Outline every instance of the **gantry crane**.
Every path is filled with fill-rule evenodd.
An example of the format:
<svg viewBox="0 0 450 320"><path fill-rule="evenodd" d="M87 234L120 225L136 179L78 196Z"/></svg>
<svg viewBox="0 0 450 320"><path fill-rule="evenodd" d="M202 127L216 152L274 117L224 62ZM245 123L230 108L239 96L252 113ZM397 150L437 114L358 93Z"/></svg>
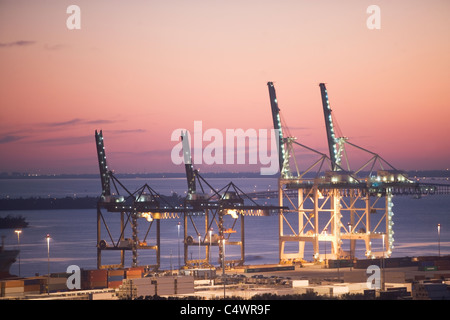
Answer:
<svg viewBox="0 0 450 320"><path fill-rule="evenodd" d="M280 129L280 140L286 146L278 148L280 159L286 161L286 153L295 160L297 175L285 172L289 165L280 166L280 173L278 194L279 206L283 208L285 201L290 209L281 211L279 221L279 255L281 264L305 260L305 244L311 243L313 247L313 259L320 262L326 255L328 259L354 259L356 239L365 242L365 256L370 258L382 256L389 257L393 248L393 205L392 198L394 194L425 194L435 192L436 186L419 184L408 179L405 173L394 168L377 154L349 142L347 138L336 136L328 94L325 84L321 82L320 87L327 136L329 156L297 142L294 137L284 138ZM371 155L371 159L358 169L352 172L347 158L347 169L342 168L343 158L347 155L346 144ZM302 172L298 168L294 150L291 149L293 145L306 149L316 154L319 158ZM282 128L280 110L277 106L273 82L268 82L269 93L274 129ZM295 249L287 250L286 245L295 244ZM349 240L348 250L344 247L343 240ZM381 245L374 248L374 241L379 241ZM331 244L327 256L327 242ZM291 217L295 211L295 219ZM310 175L315 171L315 175Z"/></svg>
<svg viewBox="0 0 450 320"><path fill-rule="evenodd" d="M185 200L184 225L184 258L186 266L211 266L211 246L219 246L218 262L224 266L229 265L243 265L245 261L245 216L251 215L256 216L267 216L273 214L277 214L280 208L277 206L259 205L232 182L219 189L215 188L204 179L197 170L193 168L190 152L190 146L187 132L181 133L188 190ZM231 245L240 247L240 259L225 259L225 247ZM205 256L203 260L200 256L200 249L198 259L189 259L189 248L195 248L205 247ZM194 221L196 216L204 217L204 222L203 232ZM190 225L194 228L195 236L189 234ZM239 228L240 239L234 236L237 232ZM213 234L213 228L217 228L217 233Z"/></svg>
<svg viewBox="0 0 450 320"><path fill-rule="evenodd" d="M161 245L160 236L160 221L164 219L177 218L180 213L184 212L184 208L176 204L171 202L165 197L159 194L147 184L145 184L133 192L128 189L115 175L109 168L107 164L102 131L99 132L95 131L95 136L102 188L102 193L97 205L97 269L123 268L125 264L125 251L131 251L132 257L132 267L138 266L138 250L143 249L148 249L155 250L156 254L156 265L144 265L148 268L157 270L160 266L160 249ZM110 229L111 219L103 214L102 209L112 213L120 213L120 226L118 231L114 235L113 228ZM120 252L120 262L116 264L102 264L102 253L105 252ZM138 220L148 222L147 228L144 237L139 240L138 233ZM148 237L154 223L156 223L156 231L154 244L150 245L150 238ZM125 238L128 225L131 230L131 238ZM102 240L102 229L106 231L108 238ZM111 184L114 185L114 193L111 189Z"/></svg>

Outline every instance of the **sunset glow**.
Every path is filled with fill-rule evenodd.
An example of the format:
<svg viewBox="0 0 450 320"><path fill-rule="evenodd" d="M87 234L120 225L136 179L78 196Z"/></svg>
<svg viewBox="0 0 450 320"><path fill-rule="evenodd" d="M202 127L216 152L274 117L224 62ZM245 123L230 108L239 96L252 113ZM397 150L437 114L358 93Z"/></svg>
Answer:
<svg viewBox="0 0 450 320"><path fill-rule="evenodd" d="M1 0L0 9L0 172L73 173L98 173L94 131L102 129L110 168L123 173L183 172L185 167L171 163L171 150L176 144L171 138L172 131L179 128L194 130L194 121L202 121L204 129L272 129L267 81L273 81L276 87L279 105L289 130L300 142L326 153L327 143L322 111L319 83L326 82L332 108L342 134L355 143L378 153L399 169L410 170L447 169L450 165L450 17L450 2L446 0L416 1L363 1L359 0L327 1L234 1L174 1L41 1ZM67 6L77 4L81 10L81 30L71 30L66 27ZM203 171L260 171L260 165L230 165L202 166ZM372 30L367 27L367 7L377 4L381 10L381 28Z"/></svg>

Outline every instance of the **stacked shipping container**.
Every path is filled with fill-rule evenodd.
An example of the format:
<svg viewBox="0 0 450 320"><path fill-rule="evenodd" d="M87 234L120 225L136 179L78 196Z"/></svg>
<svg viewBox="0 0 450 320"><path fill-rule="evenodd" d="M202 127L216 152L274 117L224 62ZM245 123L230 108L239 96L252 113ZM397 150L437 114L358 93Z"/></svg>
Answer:
<svg viewBox="0 0 450 320"><path fill-rule="evenodd" d="M108 271L103 269L98 269L94 270L83 270L81 273L81 288L84 289L96 289L107 288L108 286Z"/></svg>
<svg viewBox="0 0 450 320"><path fill-rule="evenodd" d="M175 277L171 276L165 277L151 277L143 278L144 274L144 268L134 268L111 270L100 269L90 270L81 270L81 290L87 290L111 288L116 289L122 287L133 290L133 297L161 295L186 294L194 292L194 277L190 276ZM11 280L6 280L0 281L0 297L19 297L27 295L32 295L50 292L51 293L73 291L68 289L67 282L72 273L54 273L48 276Z"/></svg>
<svg viewBox="0 0 450 320"><path fill-rule="evenodd" d="M124 278L123 283L119 288L118 295L120 299L131 299L150 296L165 296L179 294L190 294L194 293L194 277L190 276L176 277L168 276L166 277L153 277L125 279Z"/></svg>

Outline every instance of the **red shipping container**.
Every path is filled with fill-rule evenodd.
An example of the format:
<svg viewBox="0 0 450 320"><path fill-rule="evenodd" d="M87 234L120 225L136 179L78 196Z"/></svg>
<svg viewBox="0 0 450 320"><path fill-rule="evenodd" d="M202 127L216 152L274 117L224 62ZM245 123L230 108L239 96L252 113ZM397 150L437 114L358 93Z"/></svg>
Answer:
<svg viewBox="0 0 450 320"><path fill-rule="evenodd" d="M122 281L109 281L108 284L108 288L115 288L113 289L119 288L120 285L122 285Z"/></svg>

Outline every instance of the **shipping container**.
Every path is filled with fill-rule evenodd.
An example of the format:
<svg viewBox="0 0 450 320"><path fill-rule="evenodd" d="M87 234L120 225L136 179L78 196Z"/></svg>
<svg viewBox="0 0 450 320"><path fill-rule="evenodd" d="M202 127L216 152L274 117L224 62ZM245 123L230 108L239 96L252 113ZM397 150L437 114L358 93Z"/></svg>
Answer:
<svg viewBox="0 0 450 320"><path fill-rule="evenodd" d="M328 268L343 268L353 266L353 264L354 264L352 260L343 259L333 260L335 259L330 259L326 262L328 262Z"/></svg>
<svg viewBox="0 0 450 320"><path fill-rule="evenodd" d="M418 269L420 271L437 271L437 267L435 266L419 266Z"/></svg>
<svg viewBox="0 0 450 320"><path fill-rule="evenodd" d="M450 270L450 261L446 260L439 260L435 261L435 266L436 266L438 270Z"/></svg>
<svg viewBox="0 0 450 320"><path fill-rule="evenodd" d="M107 286L108 288L112 288L116 289L120 287L123 283L121 279L120 281L108 281L108 285Z"/></svg>
<svg viewBox="0 0 450 320"><path fill-rule="evenodd" d="M309 286L309 280L293 280L292 282L292 286L293 288L296 287L300 287Z"/></svg>
<svg viewBox="0 0 450 320"><path fill-rule="evenodd" d="M153 278L147 277L143 277L145 278L140 278L130 279L130 282L134 285L154 285L156 284L156 280Z"/></svg>
<svg viewBox="0 0 450 320"><path fill-rule="evenodd" d="M435 261L433 260L426 260L422 261L419 261L418 266L421 267L428 267L435 266Z"/></svg>
<svg viewBox="0 0 450 320"><path fill-rule="evenodd" d="M81 279L84 280L93 282L98 281L107 281L108 275L108 271L104 269L95 269L93 270L82 270L81 275Z"/></svg>
<svg viewBox="0 0 450 320"><path fill-rule="evenodd" d="M6 287L2 288L1 295L3 297L19 297L24 295L24 287L22 286L16 286L14 287Z"/></svg>
<svg viewBox="0 0 450 320"><path fill-rule="evenodd" d="M137 286L136 293L136 297L140 297L153 296L156 294L156 290L155 285L151 285L149 286Z"/></svg>
<svg viewBox="0 0 450 320"><path fill-rule="evenodd" d="M68 278L71 274L72 273L61 272L59 273L52 273L50 274L50 278Z"/></svg>
<svg viewBox="0 0 450 320"><path fill-rule="evenodd" d="M38 285L25 285L24 288L24 292L29 294L32 293L40 293L42 288L40 284L36 284Z"/></svg>
<svg viewBox="0 0 450 320"><path fill-rule="evenodd" d="M354 264L353 268L354 267L356 269L366 269L371 265L375 265L380 266L380 259L358 259Z"/></svg>
<svg viewBox="0 0 450 320"><path fill-rule="evenodd" d="M122 281L124 278L124 276L122 275L118 275L116 276L108 276L108 282Z"/></svg>
<svg viewBox="0 0 450 320"><path fill-rule="evenodd" d="M27 278L22 281L24 281L24 285L33 285L37 284L40 285L46 282L44 278Z"/></svg>
<svg viewBox="0 0 450 320"><path fill-rule="evenodd" d="M142 276L142 272L139 270L127 270L126 273L126 279L130 279L141 278Z"/></svg>
<svg viewBox="0 0 450 320"><path fill-rule="evenodd" d="M4 280L6 281L2 281L2 285L6 288L19 287L23 287L24 283L24 281L22 280Z"/></svg>
<svg viewBox="0 0 450 320"><path fill-rule="evenodd" d="M116 269L112 270L107 270L108 276L108 277L111 276L121 276L123 277L125 273L125 270L121 269Z"/></svg>

